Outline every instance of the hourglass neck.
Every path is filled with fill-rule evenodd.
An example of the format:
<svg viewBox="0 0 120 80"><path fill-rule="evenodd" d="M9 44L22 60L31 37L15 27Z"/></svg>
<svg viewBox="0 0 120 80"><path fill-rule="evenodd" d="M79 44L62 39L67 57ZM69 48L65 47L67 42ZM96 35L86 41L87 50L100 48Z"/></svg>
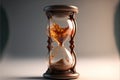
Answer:
<svg viewBox="0 0 120 80"><path fill-rule="evenodd" d="M63 47L64 45L63 41L62 43L60 42L58 42L58 46L59 46Z"/></svg>

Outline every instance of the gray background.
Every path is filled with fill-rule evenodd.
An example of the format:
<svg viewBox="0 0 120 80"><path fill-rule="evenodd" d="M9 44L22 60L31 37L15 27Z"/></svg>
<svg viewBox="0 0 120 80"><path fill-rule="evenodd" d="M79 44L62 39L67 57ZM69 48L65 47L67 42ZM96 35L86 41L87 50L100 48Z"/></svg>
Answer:
<svg viewBox="0 0 120 80"><path fill-rule="evenodd" d="M9 36L6 47L4 48L3 55L4 58L39 58L46 57L47 55L47 47L46 49L47 43L47 37L46 33L47 19L45 13L43 12L43 8L48 5L55 4L76 5L79 9L79 14L76 15L77 19L77 24L78 24L76 37L75 38L75 46L76 44L75 50L77 54L78 57L111 57L118 56L118 52L116 47L114 35L114 15L116 11L116 7L118 3L118 0L2 0L2 5L6 13L8 21L9 32Z"/></svg>

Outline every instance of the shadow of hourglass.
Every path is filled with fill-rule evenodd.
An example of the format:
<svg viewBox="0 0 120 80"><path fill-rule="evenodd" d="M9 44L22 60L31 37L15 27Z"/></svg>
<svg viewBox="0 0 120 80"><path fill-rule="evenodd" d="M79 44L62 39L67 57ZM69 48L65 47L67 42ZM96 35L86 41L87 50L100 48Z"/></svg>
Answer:
<svg viewBox="0 0 120 80"><path fill-rule="evenodd" d="M0 62L2 59L3 55L3 51L7 43L9 35L9 28L7 15L5 10L2 6L1 4L0 6Z"/></svg>
<svg viewBox="0 0 120 80"><path fill-rule="evenodd" d="M115 19L113 20L115 20L114 25L115 25L114 29L116 42L117 48L118 46L119 55L120 57L120 1L117 7L115 15Z"/></svg>

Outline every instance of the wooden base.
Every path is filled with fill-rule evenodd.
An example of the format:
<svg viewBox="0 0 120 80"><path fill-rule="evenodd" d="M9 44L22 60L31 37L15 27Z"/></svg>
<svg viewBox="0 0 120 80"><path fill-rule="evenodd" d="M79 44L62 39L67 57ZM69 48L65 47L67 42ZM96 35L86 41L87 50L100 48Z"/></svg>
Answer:
<svg viewBox="0 0 120 80"><path fill-rule="evenodd" d="M76 79L80 76L79 75L78 73L64 73L60 74L62 73L58 74L59 73L55 74L46 73L42 76L44 76L44 78L55 79Z"/></svg>

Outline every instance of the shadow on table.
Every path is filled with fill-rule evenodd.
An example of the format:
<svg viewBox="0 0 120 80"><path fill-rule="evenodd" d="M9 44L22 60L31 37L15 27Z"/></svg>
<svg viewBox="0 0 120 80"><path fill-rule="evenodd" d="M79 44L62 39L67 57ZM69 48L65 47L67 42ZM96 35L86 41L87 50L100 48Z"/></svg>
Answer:
<svg viewBox="0 0 120 80"><path fill-rule="evenodd" d="M52 80L50 79L46 79L43 77L13 77L8 79L13 80Z"/></svg>
<svg viewBox="0 0 120 80"><path fill-rule="evenodd" d="M58 80L58 79L47 79L43 77L13 77L8 79L8 80ZM79 79L72 79L72 80L79 80ZM71 79L68 79L68 80L71 80ZM67 79L64 79L67 80ZM84 80L82 79L82 80ZM61 80L61 79L60 80ZM81 80L81 79L80 79Z"/></svg>

